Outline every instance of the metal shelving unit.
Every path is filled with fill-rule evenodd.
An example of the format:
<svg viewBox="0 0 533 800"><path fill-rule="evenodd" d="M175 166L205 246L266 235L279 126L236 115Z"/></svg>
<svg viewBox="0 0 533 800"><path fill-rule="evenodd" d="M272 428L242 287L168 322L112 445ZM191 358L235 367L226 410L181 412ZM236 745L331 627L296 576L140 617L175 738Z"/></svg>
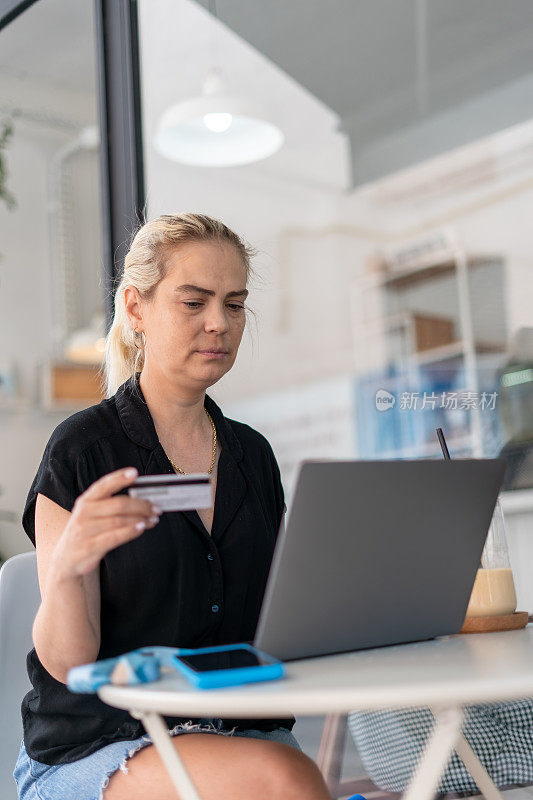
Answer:
<svg viewBox="0 0 533 800"><path fill-rule="evenodd" d="M360 377L375 374L381 367L384 373L393 369L401 382L401 376L408 378L411 386L422 388L426 384L431 371L439 369L460 372L464 380L464 391L480 395L479 358L482 354L502 354L505 349L506 341L489 341L476 338L474 330L474 311L471 287L471 277L475 271L494 264L503 265L503 258L492 255L469 254L454 241L449 247L413 265L392 268L384 263L383 269L371 272L354 279L350 287L350 299L355 373ZM409 293L426 294L447 278L454 278L456 290L456 307L453 321L457 330L452 340L424 348L418 347L414 330L415 314L405 301ZM468 432L456 436L457 452L466 450L476 457L484 455L483 427L480 408L475 406L468 415ZM391 458L439 454L437 446L423 444L415 447L409 446L380 451L380 457ZM443 320L436 316L434 322L442 328ZM424 320L431 326L431 312ZM433 293L432 303L434 315L435 297ZM423 307L415 313L425 314Z"/></svg>

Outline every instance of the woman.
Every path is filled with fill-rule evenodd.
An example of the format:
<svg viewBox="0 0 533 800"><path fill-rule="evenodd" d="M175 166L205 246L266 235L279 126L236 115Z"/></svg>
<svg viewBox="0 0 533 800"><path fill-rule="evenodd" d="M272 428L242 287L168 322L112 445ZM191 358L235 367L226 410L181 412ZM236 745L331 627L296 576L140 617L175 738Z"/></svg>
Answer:
<svg viewBox="0 0 533 800"><path fill-rule="evenodd" d="M125 712L106 705L97 696L72 694L65 685L68 668L149 645L196 647L253 640L274 546L285 508L279 469L267 439L247 425L226 419L214 401L204 392L233 366L244 329L250 249L223 224L201 214L163 216L141 227L132 242L115 299L115 317L105 345L106 400L69 417L54 430L30 490L23 515L24 529L36 547L42 601L33 626L34 649L27 656L28 673L34 688L22 700L24 737L15 771L20 800L137 800L175 800L176 793L142 724ZM324 800L331 797L315 764L302 753L291 731L295 719L247 720L165 718L173 740L202 798ZM210 472L215 501L210 509L162 514L150 502L132 498L125 491L138 474Z"/></svg>

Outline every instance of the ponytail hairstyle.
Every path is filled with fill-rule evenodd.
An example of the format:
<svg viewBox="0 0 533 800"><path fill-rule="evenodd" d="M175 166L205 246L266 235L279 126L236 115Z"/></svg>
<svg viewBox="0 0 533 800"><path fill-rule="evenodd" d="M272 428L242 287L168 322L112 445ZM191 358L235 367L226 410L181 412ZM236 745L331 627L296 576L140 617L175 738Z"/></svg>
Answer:
<svg viewBox="0 0 533 800"><path fill-rule="evenodd" d="M194 241L203 242L228 242L236 247L245 268L247 283L252 273L250 260L257 252L221 221L202 214L182 213L173 215L163 215L142 225L136 232L124 261L124 269L116 290L114 301L114 319L106 338L105 353L101 371L103 387L107 398L111 397L123 383L136 373L141 372L144 364L144 349L138 349L134 343L133 331L125 309L125 287L136 287L142 299L151 300L160 281L166 276L168 269L168 257L176 246Z"/></svg>

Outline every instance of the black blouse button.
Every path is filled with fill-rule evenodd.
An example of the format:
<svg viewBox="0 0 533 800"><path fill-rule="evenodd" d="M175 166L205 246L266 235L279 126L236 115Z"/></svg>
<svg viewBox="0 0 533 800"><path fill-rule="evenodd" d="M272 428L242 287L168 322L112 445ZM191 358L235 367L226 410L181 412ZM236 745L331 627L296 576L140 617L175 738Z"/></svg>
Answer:
<svg viewBox="0 0 533 800"><path fill-rule="evenodd" d="M213 561L214 559L214 555L213 557L212 553L208 553L207 558L209 559L207 560Z"/></svg>
<svg viewBox="0 0 533 800"><path fill-rule="evenodd" d="M213 613L217 613L219 610L219 605L215 604L213 604L211 608L211 609Z"/></svg>

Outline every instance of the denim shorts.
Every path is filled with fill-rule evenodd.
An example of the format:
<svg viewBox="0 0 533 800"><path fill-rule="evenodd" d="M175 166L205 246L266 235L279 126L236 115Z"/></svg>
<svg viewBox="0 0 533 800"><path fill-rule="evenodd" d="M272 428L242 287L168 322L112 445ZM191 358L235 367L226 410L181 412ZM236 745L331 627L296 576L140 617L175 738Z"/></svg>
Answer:
<svg viewBox="0 0 533 800"><path fill-rule="evenodd" d="M19 800L104 800L104 790L108 784L111 776L118 768L127 774L126 760L139 750L152 743L151 737L146 734L135 739L114 742L75 762L51 766L29 758L22 739L19 755L13 774L17 786ZM180 724L169 730L171 736L196 732L254 738L283 743L301 750L297 740L287 728L279 727L271 732L267 732L253 729L240 731L233 729L225 730L220 720L204 718L196 725L190 723Z"/></svg>

